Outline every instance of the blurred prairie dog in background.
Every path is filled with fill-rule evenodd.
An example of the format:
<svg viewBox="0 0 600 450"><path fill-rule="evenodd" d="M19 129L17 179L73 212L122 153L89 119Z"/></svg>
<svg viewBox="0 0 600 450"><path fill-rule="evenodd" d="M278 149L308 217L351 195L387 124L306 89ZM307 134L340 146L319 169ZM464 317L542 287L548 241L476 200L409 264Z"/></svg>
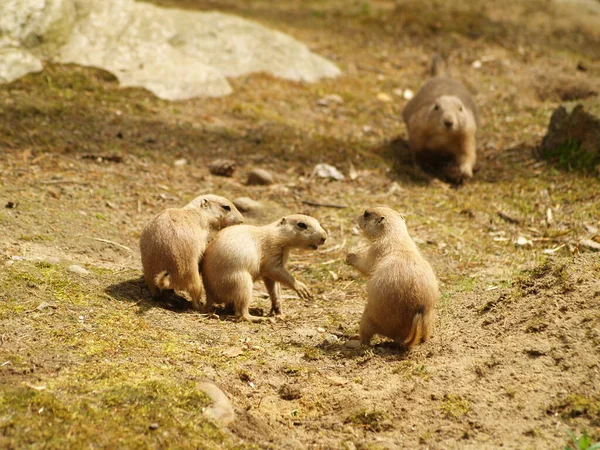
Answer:
<svg viewBox="0 0 600 450"><path fill-rule="evenodd" d="M230 201L223 197L208 194L198 197L182 208L168 208L157 215L145 226L140 238L140 246L144 277L152 296L157 299L164 290L171 289L189 292L192 299L193 309L200 310L203 291L199 268L210 234L225 227L242 223L243 219L242 215Z"/></svg>
<svg viewBox="0 0 600 450"><path fill-rule="evenodd" d="M368 277L367 290L368 298L360 324L360 338L363 344L369 345L373 335L378 334L392 339L402 346L409 348L430 338L433 330L435 316L434 309L439 296L438 282L430 265L422 256L408 233L403 217L395 211L387 207L368 208L358 219L358 223L364 234L371 242L369 249L362 255L351 253L347 255L346 262Z"/></svg>
<svg viewBox="0 0 600 450"><path fill-rule="evenodd" d="M263 226L239 225L225 229L218 233L206 249L203 265L203 280L207 298L206 309L210 312L214 304L233 304L236 318L257 323L265 318L250 315L249 306L253 291L253 282L257 279L262 278L270 297L272 306L271 314L281 315L280 284L293 289L303 299L310 298L309 289L301 282L296 280L285 268L290 250L294 248L307 249L316 249L325 242L327 235L317 220L309 216L298 214L284 217L273 223Z"/></svg>
<svg viewBox="0 0 600 450"><path fill-rule="evenodd" d="M473 176L473 170L476 160L476 134L479 119L476 106L468 89L460 82L445 76L444 62L437 54L432 61L432 73L434 77L424 84L403 110L403 117L408 129L409 145L417 163L427 171L440 171L454 182L459 183Z"/></svg>

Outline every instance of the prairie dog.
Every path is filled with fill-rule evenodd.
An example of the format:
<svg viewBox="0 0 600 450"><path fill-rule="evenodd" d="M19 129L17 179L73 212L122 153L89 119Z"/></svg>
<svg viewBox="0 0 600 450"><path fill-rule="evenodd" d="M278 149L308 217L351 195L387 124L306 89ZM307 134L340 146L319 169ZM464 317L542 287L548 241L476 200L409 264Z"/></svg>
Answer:
<svg viewBox="0 0 600 450"><path fill-rule="evenodd" d="M403 109L403 117L408 129L410 147L417 162L424 168L444 166L449 163L451 170L445 174L458 183L473 176L473 167L476 161L476 136L478 121L478 115L476 107L471 95L465 86L461 83L445 76L435 76L424 85ZM439 66L444 62L439 58L434 58L432 73L436 75L443 72Z"/></svg>
<svg viewBox="0 0 600 450"><path fill-rule="evenodd" d="M295 280L285 267L291 248L316 249L325 242L327 235L317 220L309 216L297 214L284 217L277 221L264 226L238 225L224 229L217 234L206 250L203 262L203 280L206 293L206 310L211 311L214 303L233 304L236 317L241 320L260 322L263 318L250 315L249 306L252 297L254 280L262 278L271 300L272 307L271 314L281 315L280 284L293 289L303 299L310 298L309 290L302 282Z"/></svg>
<svg viewBox="0 0 600 450"><path fill-rule="evenodd" d="M214 195L204 195L196 198L182 208L168 208L157 215L145 226L140 238L140 248L144 277L153 297L157 299L166 288L186 291L191 295L193 308L199 310L203 290L199 270L199 266L211 233L228 226L243 223L243 216L230 201L222 197Z"/></svg>
<svg viewBox="0 0 600 450"><path fill-rule="evenodd" d="M431 335L434 322L434 308L439 297L438 282L430 265L421 255L417 247L409 235L403 217L395 211L387 207L378 207L365 210L359 218L358 223L364 234L371 242L370 248L362 255L351 253L347 255L346 262L368 277L367 289L368 299L360 324L360 338L363 344L369 344L373 335L378 334L393 339L399 344L409 348L418 343L427 340Z"/></svg>

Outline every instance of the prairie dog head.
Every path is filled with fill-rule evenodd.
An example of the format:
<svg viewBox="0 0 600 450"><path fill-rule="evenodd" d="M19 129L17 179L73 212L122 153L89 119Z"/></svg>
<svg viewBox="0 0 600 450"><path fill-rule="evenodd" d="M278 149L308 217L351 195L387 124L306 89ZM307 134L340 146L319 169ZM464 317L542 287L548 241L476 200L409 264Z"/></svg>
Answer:
<svg viewBox="0 0 600 450"><path fill-rule="evenodd" d="M408 233L405 222L404 217L393 209L386 207L367 208L358 219L358 223L364 234L368 239L372 240L387 236L408 237Z"/></svg>
<svg viewBox="0 0 600 450"><path fill-rule="evenodd" d="M306 215L297 214L283 217L276 223L280 236L282 236L287 244L292 247L299 248L311 249L315 250L326 241L327 234L318 221L314 218Z"/></svg>
<svg viewBox="0 0 600 450"><path fill-rule="evenodd" d="M210 228L216 230L229 226L243 223L244 220L242 215L234 205L226 198L215 195L208 194L196 198L186 205L185 209L193 209L202 213L207 218Z"/></svg>
<svg viewBox="0 0 600 450"><path fill-rule="evenodd" d="M431 104L427 115L428 123L436 130L441 133L451 133L466 129L468 122L468 114L467 109L461 100L455 96L440 96Z"/></svg>

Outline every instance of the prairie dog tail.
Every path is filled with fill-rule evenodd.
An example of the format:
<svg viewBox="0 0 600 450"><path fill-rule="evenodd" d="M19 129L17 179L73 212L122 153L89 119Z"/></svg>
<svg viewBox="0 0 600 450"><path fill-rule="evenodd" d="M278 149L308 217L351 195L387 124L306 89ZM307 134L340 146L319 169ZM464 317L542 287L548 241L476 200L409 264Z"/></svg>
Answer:
<svg viewBox="0 0 600 450"><path fill-rule="evenodd" d="M163 271L156 275L156 276L154 280L155 284L160 290L164 290L171 289L171 278L168 272L167 271Z"/></svg>
<svg viewBox="0 0 600 450"><path fill-rule="evenodd" d="M435 54L432 58L430 65L430 73L432 77L443 76L447 76L447 69L446 62L440 54Z"/></svg>
<svg viewBox="0 0 600 450"><path fill-rule="evenodd" d="M414 315L412 323L412 327L410 332L406 339L403 341L403 345L409 348L415 345L425 341L429 339L431 333L430 326L430 317L427 315L425 315L421 312L419 312Z"/></svg>

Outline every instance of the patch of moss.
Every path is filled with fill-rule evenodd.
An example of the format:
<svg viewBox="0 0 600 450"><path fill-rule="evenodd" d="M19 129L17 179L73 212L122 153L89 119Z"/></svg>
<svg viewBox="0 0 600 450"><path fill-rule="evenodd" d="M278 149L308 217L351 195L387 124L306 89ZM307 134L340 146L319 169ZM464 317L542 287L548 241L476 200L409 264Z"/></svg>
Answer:
<svg viewBox="0 0 600 450"><path fill-rule="evenodd" d="M595 170L596 165L600 163L600 159L597 155L583 149L581 143L573 139L569 139L562 144L555 147L546 148L541 157L551 162L557 167L564 170L572 170L582 172L589 172Z"/></svg>
<svg viewBox="0 0 600 450"><path fill-rule="evenodd" d="M470 402L459 395L449 394L444 397L444 402L439 408L443 415L447 418L456 419L454 420L460 419L470 412L471 408Z"/></svg>
<svg viewBox="0 0 600 450"><path fill-rule="evenodd" d="M371 411L365 410L364 409L350 415L345 419L344 423L349 424L357 425L368 431L378 432L388 430L393 427L388 414L382 411L375 410Z"/></svg>
<svg viewBox="0 0 600 450"><path fill-rule="evenodd" d="M548 409L549 414L559 413L562 418L569 419L579 417L584 417L591 420L600 421L600 395L588 396L577 394L571 394L565 398L554 403Z"/></svg>

